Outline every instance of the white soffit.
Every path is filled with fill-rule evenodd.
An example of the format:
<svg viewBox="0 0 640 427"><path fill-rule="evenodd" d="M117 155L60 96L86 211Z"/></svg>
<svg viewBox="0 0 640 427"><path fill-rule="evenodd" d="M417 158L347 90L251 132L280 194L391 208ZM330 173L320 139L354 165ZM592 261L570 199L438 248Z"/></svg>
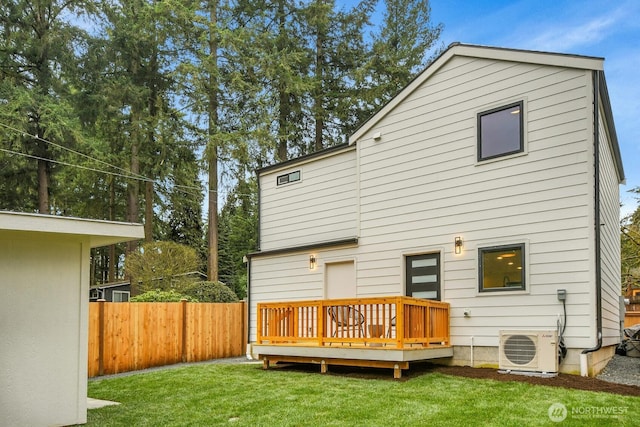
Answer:
<svg viewBox="0 0 640 427"><path fill-rule="evenodd" d="M66 236L80 238L88 238L92 248L145 238L143 225L139 224L75 218L35 214L0 211L0 234L6 231L27 233L35 232L53 236Z"/></svg>

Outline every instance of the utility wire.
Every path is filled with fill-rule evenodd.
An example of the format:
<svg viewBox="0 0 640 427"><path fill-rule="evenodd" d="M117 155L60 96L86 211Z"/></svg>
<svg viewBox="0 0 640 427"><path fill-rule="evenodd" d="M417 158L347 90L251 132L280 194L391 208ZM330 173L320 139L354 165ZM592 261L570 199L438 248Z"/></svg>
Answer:
<svg viewBox="0 0 640 427"><path fill-rule="evenodd" d="M113 172L72 163L55 160L6 149L0 147L0 151L13 155L23 156L29 158L77 168L124 178L128 179L154 183L166 190L166 185L160 181L151 179L139 174L134 174L125 169L61 145L5 124L0 122L0 126L18 133L28 136L77 155L123 172L125 173ZM202 192L202 187L183 185L174 183L173 187L189 194L197 195L187 190L196 190L198 195ZM205 190L210 194L219 194L221 191L210 189ZM235 193L239 195L254 196L250 193Z"/></svg>
<svg viewBox="0 0 640 427"><path fill-rule="evenodd" d="M138 174L134 174L129 171L125 169L85 154L61 145L32 134L20 130L14 127L5 124L0 122L0 126L18 133L29 136L35 139L46 143L61 149L94 161L121 171L125 173L129 174L129 176L137 176L144 181L145 177ZM51 159L46 161L52 161Z"/></svg>
<svg viewBox="0 0 640 427"><path fill-rule="evenodd" d="M157 180L153 180L140 175L139 176L129 175L113 172L103 170L56 160L50 159L6 149L0 147L0 151L10 154L21 156L33 159L47 161L56 164L73 167L81 169L110 175L138 181L153 183L166 190L168 190L167 186L162 182ZM174 187L188 194L196 196L200 195L202 188L192 186L188 186L176 184L173 184ZM197 190L199 193L194 193L188 190ZM209 190L209 192L218 192L214 190Z"/></svg>
<svg viewBox="0 0 640 427"><path fill-rule="evenodd" d="M126 175L120 173L112 172L80 165L70 163L46 158L15 151L2 148L0 148L0 151L4 152L9 154L16 155L38 160L46 161L51 163L63 165L96 172L122 177L124 178L149 182L154 182L152 179L146 178L142 176Z"/></svg>

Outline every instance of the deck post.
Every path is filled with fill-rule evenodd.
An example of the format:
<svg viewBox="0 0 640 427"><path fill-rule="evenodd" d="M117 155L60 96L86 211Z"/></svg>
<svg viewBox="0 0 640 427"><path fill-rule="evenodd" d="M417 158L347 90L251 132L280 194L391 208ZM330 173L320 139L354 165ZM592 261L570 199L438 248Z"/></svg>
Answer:
<svg viewBox="0 0 640 427"><path fill-rule="evenodd" d="M257 304L257 335L256 340L258 344L262 343L263 332L263 328L262 321L263 323L262 316L262 312L261 303Z"/></svg>
<svg viewBox="0 0 640 427"><path fill-rule="evenodd" d="M181 338L181 362L183 363L187 362L187 303L188 299L184 298L180 300L181 324L180 330Z"/></svg>
<svg viewBox="0 0 640 427"><path fill-rule="evenodd" d="M325 323L324 318L324 306L323 301L319 301L317 308L317 322L316 328L318 336L318 345L323 347L324 343L324 337L325 333L324 328Z"/></svg>
<svg viewBox="0 0 640 427"><path fill-rule="evenodd" d="M321 363L321 374L326 374L328 371L328 365L325 360L322 360Z"/></svg>
<svg viewBox="0 0 640 427"><path fill-rule="evenodd" d="M400 379L402 375L402 370L397 363L396 365L395 363L393 370L394 368L394 379Z"/></svg>
<svg viewBox="0 0 640 427"><path fill-rule="evenodd" d="M404 303L402 297L398 297L396 300L396 348L403 348L404 344L405 334L404 335L405 330L404 321L405 320Z"/></svg>
<svg viewBox="0 0 640 427"><path fill-rule="evenodd" d="M267 356L264 356L263 359L263 370L268 370L269 368L269 360Z"/></svg>

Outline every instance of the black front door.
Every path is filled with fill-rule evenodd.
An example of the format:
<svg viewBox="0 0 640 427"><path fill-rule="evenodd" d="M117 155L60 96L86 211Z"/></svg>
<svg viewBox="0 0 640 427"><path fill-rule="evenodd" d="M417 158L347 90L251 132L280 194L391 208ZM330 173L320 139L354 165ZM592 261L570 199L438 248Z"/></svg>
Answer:
<svg viewBox="0 0 640 427"><path fill-rule="evenodd" d="M440 281L440 253L406 256L406 294L413 297L436 300L441 300Z"/></svg>

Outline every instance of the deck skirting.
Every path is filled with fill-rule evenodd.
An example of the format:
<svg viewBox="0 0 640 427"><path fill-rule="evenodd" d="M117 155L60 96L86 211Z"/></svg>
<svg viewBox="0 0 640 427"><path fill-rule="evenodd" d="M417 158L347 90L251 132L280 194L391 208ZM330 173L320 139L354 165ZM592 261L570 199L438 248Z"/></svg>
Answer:
<svg viewBox="0 0 640 427"><path fill-rule="evenodd" d="M383 368L394 368L394 378L401 378L401 370L409 368L409 362L451 357L453 356L453 347L409 348L401 349L386 347L361 347L331 346L319 347L295 345L291 346L283 345L267 345L253 344L253 353L257 355L258 359L263 361L263 368L268 369L270 365L280 362L297 363L309 363L321 365L321 372L326 374L328 365L356 366Z"/></svg>

